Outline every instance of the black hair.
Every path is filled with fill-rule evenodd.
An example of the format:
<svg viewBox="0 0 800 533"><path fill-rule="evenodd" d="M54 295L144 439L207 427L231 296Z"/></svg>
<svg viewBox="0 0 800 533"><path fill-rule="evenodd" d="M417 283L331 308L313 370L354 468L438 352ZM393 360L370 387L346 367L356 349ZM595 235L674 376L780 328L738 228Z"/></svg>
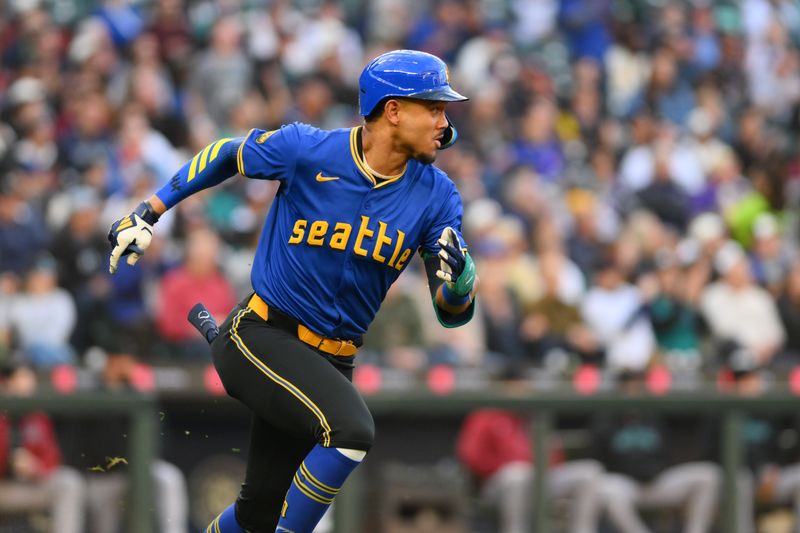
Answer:
<svg viewBox="0 0 800 533"><path fill-rule="evenodd" d="M365 117L365 121L369 123L378 120L383 113L386 102L390 99L395 97L387 96L379 101L375 106L371 112Z"/></svg>

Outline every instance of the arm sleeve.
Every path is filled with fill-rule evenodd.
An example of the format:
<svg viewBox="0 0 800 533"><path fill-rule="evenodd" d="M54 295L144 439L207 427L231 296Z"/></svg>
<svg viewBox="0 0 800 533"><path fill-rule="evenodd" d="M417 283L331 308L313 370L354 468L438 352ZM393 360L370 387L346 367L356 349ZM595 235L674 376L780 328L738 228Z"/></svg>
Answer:
<svg viewBox="0 0 800 533"><path fill-rule="evenodd" d="M200 191L218 184L237 173L236 157L237 147L244 142L243 138L232 139L226 138L211 143L184 165L156 194L167 208L171 208L185 198Z"/></svg>
<svg viewBox="0 0 800 533"><path fill-rule="evenodd" d="M238 173L249 178L275 180L287 182L294 173L296 155L298 151L299 137L296 125L289 125L273 131L253 129L244 137L221 139L210 144L184 165L156 194L169 209L185 198L200 191L218 184Z"/></svg>

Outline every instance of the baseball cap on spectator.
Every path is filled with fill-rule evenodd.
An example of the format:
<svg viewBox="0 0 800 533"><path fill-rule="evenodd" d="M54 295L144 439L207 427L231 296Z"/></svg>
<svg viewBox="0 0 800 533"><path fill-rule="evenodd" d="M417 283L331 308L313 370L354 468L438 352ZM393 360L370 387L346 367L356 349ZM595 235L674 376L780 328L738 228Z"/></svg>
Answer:
<svg viewBox="0 0 800 533"><path fill-rule="evenodd" d="M465 233L472 235L476 235L485 231L496 222L502 213L502 208L499 203L494 200L487 198L480 198L472 202L466 206L463 219L463 228Z"/></svg>
<svg viewBox="0 0 800 533"><path fill-rule="evenodd" d="M697 262L702 255L702 248L700 244L697 240L690 238L685 238L678 243L675 250L677 257L682 266L688 266Z"/></svg>
<svg viewBox="0 0 800 533"><path fill-rule="evenodd" d="M700 137L704 137L711 134L714 129L714 124L711 115L701 108L694 108L689 114L687 121L689 131L694 135Z"/></svg>
<svg viewBox="0 0 800 533"><path fill-rule="evenodd" d="M746 258L745 252L737 242L733 241L727 241L717 252L714 258L714 267L720 274L724 275Z"/></svg>
<svg viewBox="0 0 800 533"><path fill-rule="evenodd" d="M573 216L591 213L596 205L596 198L594 193L588 189L578 188L574 188L565 193L565 202L568 209Z"/></svg>
<svg viewBox="0 0 800 533"><path fill-rule="evenodd" d="M45 99L46 95L44 84L40 80L30 77L22 77L12 83L7 92L7 102L9 107L16 107L24 104L37 102Z"/></svg>
<svg viewBox="0 0 800 533"><path fill-rule="evenodd" d="M702 245L704 245L725 235L725 225L723 220L720 215L711 212L707 212L699 215L691 220L688 230L689 236L697 241Z"/></svg>
<svg viewBox="0 0 800 533"><path fill-rule="evenodd" d="M774 215L767 213L763 213L755 219L753 226L753 236L757 239L767 239L779 235L780 229L778 221Z"/></svg>
<svg viewBox="0 0 800 533"><path fill-rule="evenodd" d="M517 218L512 216L507 215L498 218L492 230L493 235L502 240L510 248L519 246L525 239L525 230L521 221Z"/></svg>
<svg viewBox="0 0 800 533"><path fill-rule="evenodd" d="M89 19L81 24L76 35L71 41L68 53L70 60L77 64L81 64L91 57L104 43L107 37L104 25L99 21L95 19Z"/></svg>

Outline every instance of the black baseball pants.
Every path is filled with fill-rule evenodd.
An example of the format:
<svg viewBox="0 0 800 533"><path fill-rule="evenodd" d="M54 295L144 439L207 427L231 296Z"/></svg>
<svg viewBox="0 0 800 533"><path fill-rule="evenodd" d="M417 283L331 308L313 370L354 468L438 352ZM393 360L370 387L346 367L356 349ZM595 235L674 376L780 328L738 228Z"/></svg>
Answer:
<svg viewBox="0 0 800 533"><path fill-rule="evenodd" d="M220 334L212 344L213 361L227 393L247 406L253 413L246 477L236 503L236 518L242 527L253 533L274 533L284 498L299 465L316 443L326 447L348 448L368 451L374 439L374 422L364 401L351 382L354 356L344 357L327 355L300 341L289 328L281 329L265 321L248 307L247 298L232 311L220 329Z"/></svg>

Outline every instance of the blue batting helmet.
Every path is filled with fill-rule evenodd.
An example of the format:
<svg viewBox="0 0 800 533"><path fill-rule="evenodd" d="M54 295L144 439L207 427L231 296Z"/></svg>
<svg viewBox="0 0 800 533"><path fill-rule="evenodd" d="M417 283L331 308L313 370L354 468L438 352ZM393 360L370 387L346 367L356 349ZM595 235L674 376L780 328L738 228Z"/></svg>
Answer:
<svg viewBox="0 0 800 533"><path fill-rule="evenodd" d="M359 79L359 106L361 116L368 116L382 99L389 97L406 97L436 101L463 101L469 99L453 90L449 83L449 75L446 64L436 56L424 52L409 50L396 50L382 54L370 62L364 69Z"/></svg>

